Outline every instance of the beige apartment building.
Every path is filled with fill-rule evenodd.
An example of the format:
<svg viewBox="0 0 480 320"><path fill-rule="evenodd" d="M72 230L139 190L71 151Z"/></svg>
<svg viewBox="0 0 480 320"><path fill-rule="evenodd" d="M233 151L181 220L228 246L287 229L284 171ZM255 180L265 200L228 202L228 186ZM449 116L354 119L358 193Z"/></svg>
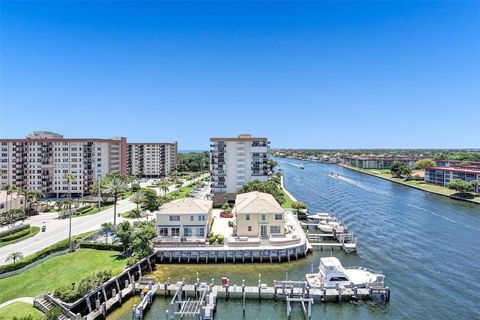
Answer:
<svg viewBox="0 0 480 320"><path fill-rule="evenodd" d="M105 177L107 173L111 172L123 174L127 174L127 149L126 138L122 137L109 139L81 138L68 139L59 134L42 131L35 131L24 139L0 139L0 186L8 182L18 188L24 188L40 192L47 196L53 195L59 197L68 194L75 196L81 196L88 192L92 183ZM65 177L67 173L72 174L74 179L69 187Z"/></svg>
<svg viewBox="0 0 480 320"><path fill-rule="evenodd" d="M175 170L177 165L177 160L178 146L176 141L172 143L128 143L128 173L142 178L157 178L169 176L171 172Z"/></svg>
<svg viewBox="0 0 480 320"><path fill-rule="evenodd" d="M157 231L160 240L191 241L199 240L204 242L208 232L212 217L212 201L206 200L201 200L188 197L163 204L156 213Z"/></svg>
<svg viewBox="0 0 480 320"><path fill-rule="evenodd" d="M236 218L234 228L234 232L237 237L254 237L267 238L285 235L285 216L283 208L277 202L272 195L255 191L237 195L235 205L232 211Z"/></svg>
<svg viewBox="0 0 480 320"><path fill-rule="evenodd" d="M269 153L269 142L267 138L263 137L253 137L249 134L242 134L235 138L211 138L210 167L212 186L212 193L216 194L229 193L234 193L247 182L256 179L264 181L268 179L269 173L268 165Z"/></svg>

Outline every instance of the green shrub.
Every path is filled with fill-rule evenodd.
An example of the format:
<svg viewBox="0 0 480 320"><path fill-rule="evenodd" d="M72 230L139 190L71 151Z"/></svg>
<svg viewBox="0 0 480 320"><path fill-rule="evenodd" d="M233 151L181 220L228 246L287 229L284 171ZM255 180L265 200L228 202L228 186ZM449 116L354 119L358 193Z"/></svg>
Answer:
<svg viewBox="0 0 480 320"><path fill-rule="evenodd" d="M16 226L15 226L10 229L3 231L0 232L0 239L5 237L23 230L31 228L29 224L21 224Z"/></svg>
<svg viewBox="0 0 480 320"><path fill-rule="evenodd" d="M123 250L123 245L119 244L101 243L83 242L79 243L80 248L85 248L98 250L121 251Z"/></svg>
<svg viewBox="0 0 480 320"><path fill-rule="evenodd" d="M6 242L20 238L29 234L30 233L30 229L26 229L10 235L2 238L0 238L0 242Z"/></svg>
<svg viewBox="0 0 480 320"><path fill-rule="evenodd" d="M74 302L82 297L94 288L100 286L104 282L112 277L111 271L100 271L94 273L83 279L77 285L75 284L66 286L59 288L54 291L54 297L66 302L70 303Z"/></svg>

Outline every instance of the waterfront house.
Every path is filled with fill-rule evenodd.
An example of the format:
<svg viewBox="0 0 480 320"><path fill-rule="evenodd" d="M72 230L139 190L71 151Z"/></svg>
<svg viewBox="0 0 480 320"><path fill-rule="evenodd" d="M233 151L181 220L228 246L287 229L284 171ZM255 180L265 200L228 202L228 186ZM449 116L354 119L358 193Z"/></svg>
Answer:
<svg viewBox="0 0 480 320"><path fill-rule="evenodd" d="M156 211L157 229L158 240L181 241L204 241L209 230L212 217L212 202L208 200L201 200L187 197L182 199L172 201L163 205Z"/></svg>
<svg viewBox="0 0 480 320"><path fill-rule="evenodd" d="M266 238L285 235L285 214L283 209L274 198L272 195L255 191L237 195L235 205L232 211L236 217L234 231L237 237L257 237Z"/></svg>

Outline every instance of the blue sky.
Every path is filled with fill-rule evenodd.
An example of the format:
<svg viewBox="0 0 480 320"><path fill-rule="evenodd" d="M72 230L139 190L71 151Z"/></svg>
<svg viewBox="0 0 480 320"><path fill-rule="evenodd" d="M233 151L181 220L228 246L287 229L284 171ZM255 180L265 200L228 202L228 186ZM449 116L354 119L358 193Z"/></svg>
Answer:
<svg viewBox="0 0 480 320"><path fill-rule="evenodd" d="M96 137L127 136L130 141L160 141L179 140L179 149L207 149L211 136L229 136L244 133L270 137L273 147L324 148L447 148L480 147L480 2L379 2L237 3L71 2L7 2L1 1L0 60L0 137L22 137L34 130L56 131L68 137Z"/></svg>

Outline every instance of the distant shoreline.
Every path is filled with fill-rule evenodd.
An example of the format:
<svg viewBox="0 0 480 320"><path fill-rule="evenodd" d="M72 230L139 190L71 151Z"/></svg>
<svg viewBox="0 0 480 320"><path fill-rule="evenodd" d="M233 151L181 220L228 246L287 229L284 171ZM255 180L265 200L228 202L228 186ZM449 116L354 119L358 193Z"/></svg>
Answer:
<svg viewBox="0 0 480 320"><path fill-rule="evenodd" d="M426 192L446 197L448 197L455 200L463 201L471 203L478 205L480 205L480 202L479 202L475 200L467 199L454 196L445 194L431 190L426 189L416 186L410 185L406 183L399 181L395 180L368 172L360 170L354 167L342 164L338 164L339 166L361 173L389 181L409 187Z"/></svg>

